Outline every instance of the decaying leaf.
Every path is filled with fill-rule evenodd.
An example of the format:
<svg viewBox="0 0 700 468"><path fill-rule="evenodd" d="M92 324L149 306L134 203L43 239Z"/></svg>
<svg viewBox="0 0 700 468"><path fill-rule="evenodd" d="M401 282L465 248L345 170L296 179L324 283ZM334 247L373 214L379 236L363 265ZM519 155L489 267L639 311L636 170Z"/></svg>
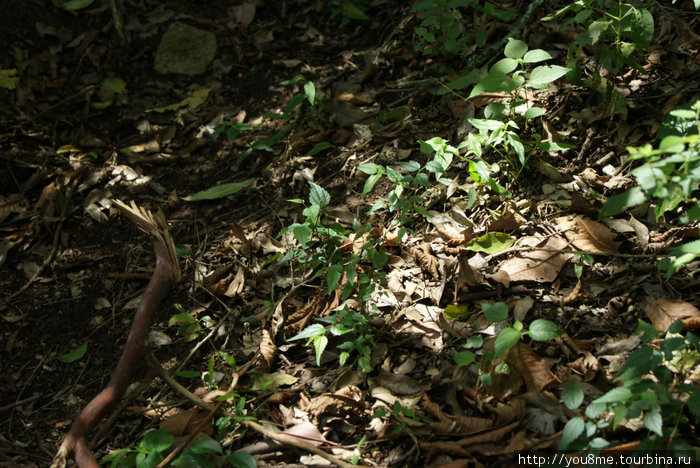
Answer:
<svg viewBox="0 0 700 468"><path fill-rule="evenodd" d="M605 253L618 252L614 244L612 231L604 225L590 219L580 216L576 216L572 221L567 217L556 218L557 226L571 242L574 246L583 251L590 252L598 252Z"/></svg>
<svg viewBox="0 0 700 468"><path fill-rule="evenodd" d="M572 258L573 254L547 251L533 251L531 252L523 252L501 263L496 274L491 276L494 280L507 284L514 281L553 282L565 264ZM549 238L544 244L539 246L547 249L564 250L569 245L562 237L555 236Z"/></svg>
<svg viewBox="0 0 700 468"><path fill-rule="evenodd" d="M656 299L652 297L647 297L646 300L645 312L652 324L657 330L665 332L671 324L677 320L682 320L684 330L692 330L700 328L700 310L686 301L664 298Z"/></svg>

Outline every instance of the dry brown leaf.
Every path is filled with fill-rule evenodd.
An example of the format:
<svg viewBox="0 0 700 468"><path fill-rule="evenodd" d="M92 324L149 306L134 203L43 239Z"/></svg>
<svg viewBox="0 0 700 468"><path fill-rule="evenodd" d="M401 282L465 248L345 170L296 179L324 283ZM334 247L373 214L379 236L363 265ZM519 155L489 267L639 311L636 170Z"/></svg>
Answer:
<svg viewBox="0 0 700 468"><path fill-rule="evenodd" d="M542 251L534 251L532 252L523 252L501 263L496 274L491 276L494 280L505 283L505 280L516 281L552 282L557 276L567 261L572 258L573 254ZM563 250L568 246L567 242L560 237L550 237L542 247L549 249Z"/></svg>
<svg viewBox="0 0 700 468"><path fill-rule="evenodd" d="M397 374L393 374L382 372L378 377L378 381L380 385L387 388L396 394L403 395L408 395L415 394L422 391L423 389L422 385L414 379L406 375Z"/></svg>
<svg viewBox="0 0 700 468"><path fill-rule="evenodd" d="M167 429L175 436L189 435L198 427L201 422L209 416L209 413L196 408L192 408L187 410L177 412L177 413L161 422L160 427L162 429ZM206 424L202 432L211 435L213 432L213 426L210 424Z"/></svg>
<svg viewBox="0 0 700 468"><path fill-rule="evenodd" d="M25 197L21 194L12 194L6 197L0 196L0 222L4 221L10 214L15 213L21 213L27 210L28 206L28 202Z"/></svg>
<svg viewBox="0 0 700 468"><path fill-rule="evenodd" d="M557 227L564 232L565 236L569 239L574 246L583 251L590 252L598 252L605 253L618 252L613 242L613 234L611 230L602 224L581 216L578 216L572 220L567 217L561 217L556 219Z"/></svg>
<svg viewBox="0 0 700 468"><path fill-rule="evenodd" d="M420 264L423 269L427 271L435 278L439 277L438 269L439 263L437 259L430 254L430 249L429 244L423 243L419 246L407 246L406 248L409 254Z"/></svg>
<svg viewBox="0 0 700 468"><path fill-rule="evenodd" d="M245 276L243 270L243 268L239 268L234 279L230 283L227 289L224 293L224 295L231 298L236 296L242 292L245 282Z"/></svg>
<svg viewBox="0 0 700 468"><path fill-rule="evenodd" d="M520 425L520 420L499 428L494 429L485 433L470 437L460 439L458 443L463 446L484 443L494 443L502 440L511 434L514 429Z"/></svg>
<svg viewBox="0 0 700 468"><path fill-rule="evenodd" d="M539 356L525 343L519 342L517 346L507 355L506 362L511 366L516 367L523 377L528 391L540 392L545 389L550 388L560 383L556 376L549 370L549 366L546 361Z"/></svg>
<svg viewBox="0 0 700 468"><path fill-rule="evenodd" d="M693 330L700 327L700 310L691 304L684 301L665 298L656 299L648 296L646 300L645 312L652 324L657 330L665 332L671 324L677 320L683 320L683 330Z"/></svg>
<svg viewBox="0 0 700 468"><path fill-rule="evenodd" d="M343 417L352 416L359 416L364 413L364 407L362 393L357 386L349 385L332 394L323 394L312 400L308 410L314 417L317 421L323 415L331 415Z"/></svg>
<svg viewBox="0 0 700 468"><path fill-rule="evenodd" d="M278 349L271 338L270 333L266 330L262 330L262 338L260 344L260 352L265 364L268 369L272 368L278 352Z"/></svg>

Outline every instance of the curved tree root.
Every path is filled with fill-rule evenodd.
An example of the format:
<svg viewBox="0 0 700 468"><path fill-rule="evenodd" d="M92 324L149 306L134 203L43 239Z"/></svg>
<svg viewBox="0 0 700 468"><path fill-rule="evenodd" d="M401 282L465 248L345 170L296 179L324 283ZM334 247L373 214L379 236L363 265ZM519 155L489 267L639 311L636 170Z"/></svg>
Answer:
<svg viewBox="0 0 700 468"><path fill-rule="evenodd" d="M68 459L72 456L79 468L100 468L85 439L95 426L116 403L120 401L134 373L136 366L148 348L147 339L149 330L156 312L170 287L181 279L173 240L169 233L164 214L159 210L155 216L149 211L137 207L132 200L131 207L119 201L114 201L117 207L143 230L154 238L156 265L155 270L146 288L142 299L135 314L130 332L122 355L108 384L82 411L72 426L54 458L51 468L65 468Z"/></svg>

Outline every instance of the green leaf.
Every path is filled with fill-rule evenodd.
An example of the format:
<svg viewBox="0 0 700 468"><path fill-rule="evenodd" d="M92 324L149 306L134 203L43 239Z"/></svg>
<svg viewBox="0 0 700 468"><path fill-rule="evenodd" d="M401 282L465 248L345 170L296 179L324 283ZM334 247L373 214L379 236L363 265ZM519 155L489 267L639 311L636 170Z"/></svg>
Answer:
<svg viewBox="0 0 700 468"><path fill-rule="evenodd" d="M341 0L340 5L340 9L342 16L352 19L359 20L368 20L369 18L355 3L354 1L345 0Z"/></svg>
<svg viewBox="0 0 700 468"><path fill-rule="evenodd" d="M643 419L644 425L647 429L661 437L663 434L663 420L662 416L660 412L660 408L657 406L650 411L645 414Z"/></svg>
<svg viewBox="0 0 700 468"><path fill-rule="evenodd" d="M458 304L450 304L446 306L444 312L444 316L449 319L453 319L462 318L469 316L470 312L468 306L463 304L462 305Z"/></svg>
<svg viewBox="0 0 700 468"><path fill-rule="evenodd" d="M508 327L502 330L497 337L494 343L494 350L496 357L502 358L506 351L510 349L516 345L522 337L521 333L513 328Z"/></svg>
<svg viewBox="0 0 700 468"><path fill-rule="evenodd" d="M165 450L171 446L175 439L168 429L160 429L146 433L139 445L140 448L147 452L154 452L159 453Z"/></svg>
<svg viewBox="0 0 700 468"><path fill-rule="evenodd" d="M477 252L485 252L491 254L502 251L510 247L514 244L515 240L513 237L501 232L489 232L464 244L462 247Z"/></svg>
<svg viewBox="0 0 700 468"><path fill-rule="evenodd" d="M525 55L528 50L527 44L523 41L512 38L508 38L508 42L505 47L504 52L504 56L514 59L520 59Z"/></svg>
<svg viewBox="0 0 700 468"><path fill-rule="evenodd" d="M257 463L255 459L251 454L244 452L235 452L230 454L227 458L228 463L234 468L257 468Z"/></svg>
<svg viewBox="0 0 700 468"><path fill-rule="evenodd" d="M327 206L330 202L330 196L328 192L323 188L317 184L309 181L311 188L309 198L310 203L317 206L323 207Z"/></svg>
<svg viewBox="0 0 700 468"><path fill-rule="evenodd" d="M77 11L85 8L91 5L95 0L70 0L63 5L63 8L68 11Z"/></svg>
<svg viewBox="0 0 700 468"><path fill-rule="evenodd" d="M527 110L523 115L525 118L529 119L541 116L545 113L545 109L538 107L532 107L528 109Z"/></svg>
<svg viewBox="0 0 700 468"><path fill-rule="evenodd" d="M342 265L334 264L327 267L327 277L326 277L329 289L329 294L337 288L338 284L343 272L343 268Z"/></svg>
<svg viewBox="0 0 700 468"><path fill-rule="evenodd" d="M324 335L326 331L324 326L320 324L316 323L308 326L301 332L293 337L290 338L286 341L292 341L309 338L315 338Z"/></svg>
<svg viewBox="0 0 700 468"><path fill-rule="evenodd" d="M580 417L576 417L568 420L562 432L562 433L559 445L559 450L563 450L568 448L572 442L574 442L577 438L583 434L585 427L585 421Z"/></svg>
<svg viewBox="0 0 700 468"><path fill-rule="evenodd" d="M641 187L633 187L633 188L623 193L609 197L604 203L600 212L600 216L604 217L616 214L624 210L644 203L647 199Z"/></svg>
<svg viewBox="0 0 700 468"><path fill-rule="evenodd" d="M313 232L311 228L306 224L294 224L289 227L294 237L295 237L302 247L305 247Z"/></svg>
<svg viewBox="0 0 700 468"><path fill-rule="evenodd" d="M85 343L69 352L58 356L58 360L64 363L71 363L76 361L80 359L85 355L87 348L88 342L87 344L87 340Z"/></svg>
<svg viewBox="0 0 700 468"><path fill-rule="evenodd" d="M364 163L357 166L358 170L366 174L371 175L384 172L384 167L380 165L373 163Z"/></svg>
<svg viewBox="0 0 700 468"><path fill-rule="evenodd" d="M565 390L562 395L562 400L566 407L571 410L575 410L580 406L583 401L584 397L584 393L580 387L576 384L570 384Z"/></svg>
<svg viewBox="0 0 700 468"><path fill-rule="evenodd" d="M313 156L327 149L332 148L336 148L334 147L336 146L329 142L319 142L310 150L308 154L309 156Z"/></svg>
<svg viewBox="0 0 700 468"><path fill-rule="evenodd" d="M457 365L462 366L467 366L475 361L475 354L470 351L463 351L456 354L453 359Z"/></svg>
<svg viewBox="0 0 700 468"><path fill-rule="evenodd" d="M530 74L528 84L532 87L542 87L562 77L571 70L568 68L555 65L549 65L547 66L541 66L534 68Z"/></svg>
<svg viewBox="0 0 700 468"><path fill-rule="evenodd" d="M375 173L370 176L365 182L362 192L362 198L364 198L373 188L377 182L382 176L382 174L380 173Z"/></svg>
<svg viewBox="0 0 700 468"><path fill-rule="evenodd" d="M506 304L501 302L496 302L492 303L482 303L482 310L486 318L492 322L499 322L505 320L508 316L508 308Z"/></svg>
<svg viewBox="0 0 700 468"><path fill-rule="evenodd" d="M313 83L314 82L308 81L303 85L305 95L306 95L308 102L313 106L315 103L315 87Z"/></svg>
<svg viewBox="0 0 700 468"><path fill-rule="evenodd" d="M328 339L325 335L317 337L313 339L313 345L315 352L316 358L316 362L317 366L320 366L320 360L325 349L328 343Z"/></svg>
<svg viewBox="0 0 700 468"><path fill-rule="evenodd" d="M199 454L207 454L212 453L222 455L223 451L221 446L219 442L213 439L206 439L196 443L189 447L194 453Z"/></svg>
<svg viewBox="0 0 700 468"><path fill-rule="evenodd" d="M603 403L618 403L626 401L633 395L630 389L625 387L615 387L607 392L602 396L594 400L592 403L598 404Z"/></svg>
<svg viewBox="0 0 700 468"><path fill-rule="evenodd" d="M526 63L535 63L551 59L553 57L549 53L541 49L535 49L527 52L523 57L523 61Z"/></svg>
<svg viewBox="0 0 700 468"><path fill-rule="evenodd" d="M545 319L536 319L531 324L528 332L531 338L536 341L542 341L551 340L556 338L564 333L557 325L550 321Z"/></svg>
<svg viewBox="0 0 700 468"><path fill-rule="evenodd" d="M224 184L212 187L206 190L195 193L195 194L184 197L183 200L188 201L208 200L222 198L234 194L251 185L256 181L256 178L251 178L244 181Z"/></svg>
<svg viewBox="0 0 700 468"><path fill-rule="evenodd" d="M113 78L108 78L102 81L100 88L101 90L118 94L125 94L126 84L123 79L112 77Z"/></svg>

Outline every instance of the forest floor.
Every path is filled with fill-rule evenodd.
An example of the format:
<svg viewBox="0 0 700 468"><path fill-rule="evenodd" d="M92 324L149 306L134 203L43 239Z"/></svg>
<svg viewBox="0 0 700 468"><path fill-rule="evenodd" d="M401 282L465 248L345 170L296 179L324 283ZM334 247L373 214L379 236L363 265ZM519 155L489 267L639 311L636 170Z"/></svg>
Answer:
<svg viewBox="0 0 700 468"><path fill-rule="evenodd" d="M415 215L403 238L397 240L396 211L369 209L396 187L384 176L364 198L362 194L368 175L357 167L368 162L385 167L424 166L432 157L420 150L420 141L440 137L456 147L470 132L466 117L480 117L485 105L505 98L497 93L466 101L468 90L440 93L439 78L454 75L466 58L485 51L472 45L459 56L424 55L414 49L416 18L409 2L375 1L366 20L341 21L326 2L309 0L239 2L121 1L124 39L118 37L107 1L71 13L56 0L9 0L0 19L0 70L17 69L19 80L0 91L0 467L48 465L78 412L106 385L122 351L135 310L154 267L152 240L115 209L112 198L164 213L181 257L182 281L170 290L152 327L151 346L165 369L198 396L227 388L232 372L255 359L235 389L236 414L250 416L278 431L294 428L336 457L372 466L505 466L517 450L556 450L565 422L582 413L562 403L563 393L573 384L583 390L586 403L609 390L626 356L639 346L638 320L667 325L675 319L700 321L697 263L688 264L668 281L656 267L664 249L698 237L697 225L679 230L643 211L598 219L602 199L632 186L626 147L651 142L671 108L698 98L700 74L699 16L692 6L656 7L654 41L639 59L644 68L608 77L622 103L610 105L610 95L560 80L530 98L546 111L532 126L551 141L572 145L572 149L536 153L524 164L504 164L496 179L509 195L473 183L467 162L455 156L445 175L451 182L405 193L420 195L431 216ZM362 239L379 238L384 260L357 263L358 272L384 278L385 295L371 294L374 315L347 334L330 337L318 356L306 339L288 341L321 318L359 309L357 296L331 292L326 277L311 278L279 261L299 239L281 229L306 222L298 199L309 205L310 180L328 192L327 219L350 229L354 219L371 223L372 233L349 239L348 250L363 253ZM258 444L264 437L247 426L206 424L201 434L191 434L207 414L157 378L124 409L93 450L98 459L115 450L136 446L147 431L165 427L177 437L216 437L227 453L243 449L254 454L258 465L315 466L329 462L300 448ZM519 340L504 359L511 372L497 374L488 386L478 376L494 370L454 361L471 337L480 336L486 350L504 327L485 318L483 304L504 303L519 324L547 318L566 333L548 341ZM202 75L157 74L153 59L164 31L178 21L215 34L218 53ZM567 65L567 48L576 28L540 22L548 7L535 15L519 38L552 54L550 64ZM464 24L480 24L490 45L508 34L513 24L470 11ZM605 435L613 447L640 441L650 432L632 419ZM220 184L246 181L248 186L235 193L206 200L183 199ZM312 109L306 86L281 84L299 75L312 83L319 103ZM272 119L300 92L304 99L291 119ZM341 367L341 344L357 345ZM519 2L499 2L499 7L525 13ZM479 243L515 239L502 249ZM270 141L286 124L290 129L279 141ZM694 434L694 421L682 425L685 434ZM544 247L545 251L517 251L527 245ZM588 263L571 250L592 253ZM503 56L502 49L486 59L492 63ZM145 364L136 375L148 382ZM696 434L686 440L697 447Z"/></svg>

